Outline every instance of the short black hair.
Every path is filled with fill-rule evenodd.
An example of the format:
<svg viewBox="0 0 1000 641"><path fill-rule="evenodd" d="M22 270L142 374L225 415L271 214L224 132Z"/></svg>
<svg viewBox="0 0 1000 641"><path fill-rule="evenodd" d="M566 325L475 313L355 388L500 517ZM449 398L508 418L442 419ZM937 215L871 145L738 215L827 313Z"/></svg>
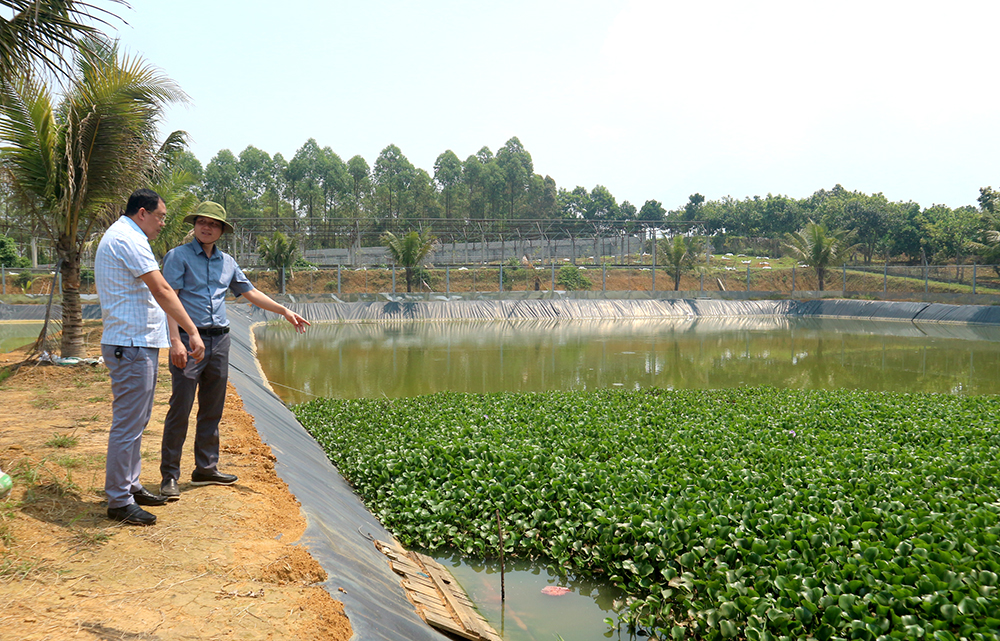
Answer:
<svg viewBox="0 0 1000 641"><path fill-rule="evenodd" d="M150 189L142 188L133 192L129 198L124 212L126 216L134 216L141 209L145 209L150 212L155 211L159 205L161 198L156 192Z"/></svg>

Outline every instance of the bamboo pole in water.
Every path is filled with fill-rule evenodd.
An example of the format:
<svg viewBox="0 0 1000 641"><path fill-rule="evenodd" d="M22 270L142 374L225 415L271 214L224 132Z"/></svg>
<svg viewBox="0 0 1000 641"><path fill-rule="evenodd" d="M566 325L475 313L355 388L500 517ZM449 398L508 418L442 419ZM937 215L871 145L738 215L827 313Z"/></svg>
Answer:
<svg viewBox="0 0 1000 641"><path fill-rule="evenodd" d="M501 522L499 508L496 512L498 531L499 551L501 575L501 602L505 601L505 578L504 555L503 556L504 548L503 532Z"/></svg>

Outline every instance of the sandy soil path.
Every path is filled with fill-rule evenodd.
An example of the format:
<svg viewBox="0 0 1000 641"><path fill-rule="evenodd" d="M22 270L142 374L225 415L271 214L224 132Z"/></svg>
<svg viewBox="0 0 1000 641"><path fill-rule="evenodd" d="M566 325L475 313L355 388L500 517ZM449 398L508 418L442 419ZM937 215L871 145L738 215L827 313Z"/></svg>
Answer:
<svg viewBox="0 0 1000 641"><path fill-rule="evenodd" d="M222 471L240 475L236 486L190 487L182 475L180 501L149 509L159 517L155 527L119 526L108 520L103 492L105 455L111 415L110 380L104 366L26 366L11 374L8 366L23 359L23 351L0 355L0 459L0 467L14 478L14 490L0 504L0 639L34 640L51 639L308 639L347 640L352 630L340 603L318 584L327 575L303 547L293 545L306 528L298 503L275 473L271 450L261 440L231 385L222 426ZM159 442L170 389L165 350L161 350L161 367L153 417L143 439L143 482L151 491L159 488ZM88 355L99 355L99 324L88 335ZM189 440L182 470L193 469Z"/></svg>

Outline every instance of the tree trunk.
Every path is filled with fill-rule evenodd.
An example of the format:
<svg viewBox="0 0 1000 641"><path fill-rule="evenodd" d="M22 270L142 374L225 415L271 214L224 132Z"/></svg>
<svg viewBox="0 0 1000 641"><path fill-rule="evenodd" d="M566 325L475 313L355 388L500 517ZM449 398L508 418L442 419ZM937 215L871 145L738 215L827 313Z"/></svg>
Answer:
<svg viewBox="0 0 1000 641"><path fill-rule="evenodd" d="M61 239L58 248L58 255L62 260L60 271L62 278L62 324L61 355L65 358L74 357L81 358L86 356L83 342L82 311L80 296L80 272L79 253L66 247L73 240Z"/></svg>
<svg viewBox="0 0 1000 641"><path fill-rule="evenodd" d="M413 269L409 267L405 267L405 273L407 289L407 293L412 293L412 285Z"/></svg>

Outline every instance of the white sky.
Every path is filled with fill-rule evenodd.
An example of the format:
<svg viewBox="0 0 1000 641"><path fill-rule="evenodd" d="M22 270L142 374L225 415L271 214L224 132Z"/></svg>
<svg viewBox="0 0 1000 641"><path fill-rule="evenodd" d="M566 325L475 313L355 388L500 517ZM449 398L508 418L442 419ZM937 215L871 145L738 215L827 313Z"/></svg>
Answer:
<svg viewBox="0 0 1000 641"><path fill-rule="evenodd" d="M435 158L448 148L464 159L485 145L495 152L515 134L532 155L535 169L564 188L606 186L620 202L656 199L672 210L697 191L710 199L778 194L801 198L836 184L896 200L955 206L975 204L980 186L1000 186L1000 112L996 68L1000 3L980 0L923 1L567 0L286 0L277 3L258 0L132 0L118 33L126 50L160 68L191 96L191 105L170 109L162 131L187 130L203 165L224 147L238 155L248 144L289 159L310 136L347 159L359 153L372 165L382 148L395 143L412 163L432 174Z"/></svg>

